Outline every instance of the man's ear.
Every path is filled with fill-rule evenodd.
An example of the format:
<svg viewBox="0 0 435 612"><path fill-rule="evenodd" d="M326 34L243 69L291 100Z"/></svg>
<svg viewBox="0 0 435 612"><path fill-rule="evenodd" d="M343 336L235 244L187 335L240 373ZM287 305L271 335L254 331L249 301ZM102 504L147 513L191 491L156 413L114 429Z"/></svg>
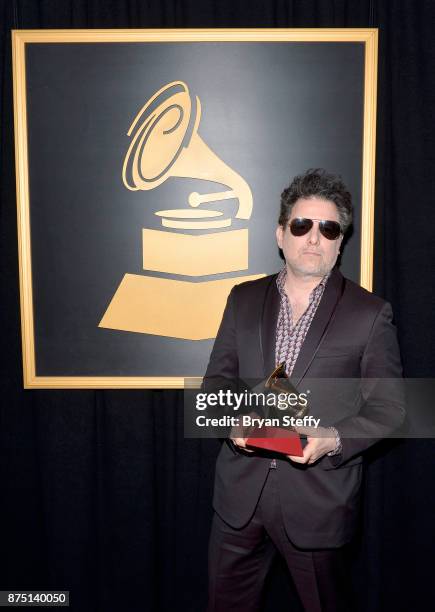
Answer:
<svg viewBox="0 0 435 612"><path fill-rule="evenodd" d="M280 225L278 225L276 229L276 237L277 243L280 249L282 249L283 236L284 228Z"/></svg>

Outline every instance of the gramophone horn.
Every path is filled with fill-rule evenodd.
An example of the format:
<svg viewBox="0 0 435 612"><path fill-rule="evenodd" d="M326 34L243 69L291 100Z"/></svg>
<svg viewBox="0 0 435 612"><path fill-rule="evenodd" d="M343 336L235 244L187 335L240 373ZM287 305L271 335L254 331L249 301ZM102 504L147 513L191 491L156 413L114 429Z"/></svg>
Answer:
<svg viewBox="0 0 435 612"><path fill-rule="evenodd" d="M246 219L250 217L252 210L252 193L244 179L221 160L205 143L198 134L198 128L201 116L201 101L196 97L196 111L193 115L190 93L186 84L180 81L175 81L164 86L151 97L137 115L128 132L132 139L124 161L122 174L124 185L131 190L149 190L158 186L171 176L198 178L222 184L230 187L230 191L203 194L193 193L189 195L189 204L194 207L206 202L235 198L239 199L239 206L235 217Z"/></svg>
<svg viewBox="0 0 435 612"><path fill-rule="evenodd" d="M297 390L290 381L285 369L286 363L283 362L277 366L265 382L265 388L269 389L278 395L281 394L285 394L288 398L289 394L294 395L298 394ZM294 406L290 403L287 403L286 410L293 416L299 418L308 413L308 406Z"/></svg>

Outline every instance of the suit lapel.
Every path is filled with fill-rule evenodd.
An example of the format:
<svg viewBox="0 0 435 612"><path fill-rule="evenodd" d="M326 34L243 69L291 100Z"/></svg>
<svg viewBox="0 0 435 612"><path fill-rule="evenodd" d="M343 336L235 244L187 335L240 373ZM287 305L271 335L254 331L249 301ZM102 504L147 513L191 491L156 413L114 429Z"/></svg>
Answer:
<svg viewBox="0 0 435 612"><path fill-rule="evenodd" d="M295 385L298 385L301 379L302 379L314 358L321 341L333 316L335 309L343 291L344 280L342 275L337 268L334 268L328 281L326 287L300 351L293 370L291 377Z"/></svg>
<svg viewBox="0 0 435 612"><path fill-rule="evenodd" d="M261 352L263 364L264 376L267 377L272 373L275 368L275 352L276 328L280 305L280 295L276 283L277 273L271 277L269 285L267 287L263 304L262 315L259 322L259 332Z"/></svg>

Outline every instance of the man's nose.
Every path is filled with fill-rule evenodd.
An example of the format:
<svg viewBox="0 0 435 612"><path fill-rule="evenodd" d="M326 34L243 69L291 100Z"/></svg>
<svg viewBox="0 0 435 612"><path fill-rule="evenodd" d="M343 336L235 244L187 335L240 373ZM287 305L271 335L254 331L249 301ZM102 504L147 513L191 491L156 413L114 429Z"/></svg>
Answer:
<svg viewBox="0 0 435 612"><path fill-rule="evenodd" d="M317 221L313 221L313 226L310 231L308 236L308 240L309 244L319 244L320 240L320 235L319 224Z"/></svg>

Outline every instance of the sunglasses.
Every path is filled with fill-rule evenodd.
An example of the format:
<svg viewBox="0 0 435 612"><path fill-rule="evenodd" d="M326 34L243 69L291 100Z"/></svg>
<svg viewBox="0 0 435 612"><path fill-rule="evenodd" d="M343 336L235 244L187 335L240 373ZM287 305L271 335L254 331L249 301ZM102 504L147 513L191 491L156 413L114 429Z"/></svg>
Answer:
<svg viewBox="0 0 435 612"><path fill-rule="evenodd" d="M340 235L342 233L340 224L338 222L330 220L313 219L297 217L293 219L289 224L290 231L295 236L304 236L313 228L313 221L318 221L320 233L328 240L336 240Z"/></svg>

